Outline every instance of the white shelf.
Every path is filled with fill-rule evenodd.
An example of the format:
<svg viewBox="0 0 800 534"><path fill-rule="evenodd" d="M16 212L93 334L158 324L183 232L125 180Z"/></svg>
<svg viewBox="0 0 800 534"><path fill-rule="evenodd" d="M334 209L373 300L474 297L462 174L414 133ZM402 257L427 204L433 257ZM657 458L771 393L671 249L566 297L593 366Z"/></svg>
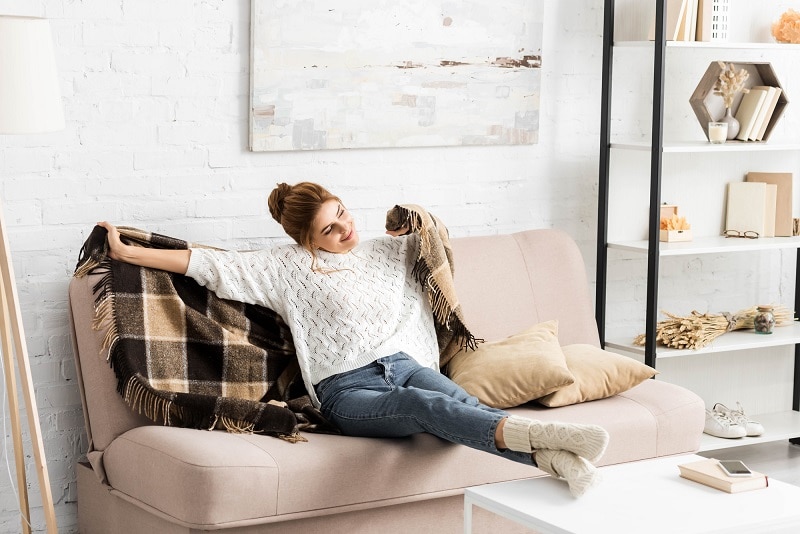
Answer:
<svg viewBox="0 0 800 534"><path fill-rule="evenodd" d="M685 49L696 49L700 50L705 49L764 50L772 51L779 50L795 51L800 50L800 45L796 44L769 42L712 42L690 41L673 41L671 40L666 42L666 48ZM654 47L655 41L616 41L613 46L624 48L650 48Z"/></svg>
<svg viewBox="0 0 800 534"><path fill-rule="evenodd" d="M702 435L700 447L700 451L705 451L722 449L769 442L780 441L800 437L800 412L790 410L790 411L767 414L752 415L748 414L750 418L759 422L764 426L765 432L762 436L737 438L731 439L719 438L706 434Z"/></svg>
<svg viewBox="0 0 800 534"><path fill-rule="evenodd" d="M661 122L659 136L617 135L601 148L606 154L610 150L626 164L645 165L638 159L654 150L659 151L670 164L683 155L697 155L735 160L743 166L754 161L763 161L785 156L795 158L800 150L800 139L781 131L776 132L769 141L745 142L735 140L720 144L712 144L703 138L689 134L666 135ZM631 68L644 59L658 57L660 47L665 46L667 54L662 60L702 63L708 59L720 59L719 55L735 55L760 59L773 56L794 61L800 51L800 44L788 44L773 42L717 42L636 40L614 42L613 46L625 54L620 56ZM761 349L784 346L788 352L792 345L800 345L800 322L796 321L787 326L777 327L771 335L756 334L753 329L725 333L704 348L696 350L670 349L656 344L654 359L669 358ZM652 245L658 249L658 258L670 256L690 256L738 252L800 249L800 237L785 237L746 239L709 235L697 236L690 242L659 242ZM705 451L794 438L800 438L800 412L789 410L785 412L754 415L753 419L760 421L767 429L763 436L728 440L703 434L700 450ZM607 243L606 250L613 249L646 256L653 252L647 240L618 240ZM606 349L634 355L640 360L645 354L644 347L634 346L632 334L629 338L606 339ZM638 34L644 24L652 24L652 12L643 20L639 20L636 29L630 27L628 35ZM699 170L694 173L700 181L704 178ZM629 234L628 237L641 237L647 233ZM662 77L663 86L672 81ZM714 232L714 228L705 227L704 232ZM601 179L610 181L610 177L601 174ZM632 11L633 16L640 17L639 11ZM655 282L656 291L659 286L658 278ZM739 310L724 310L734 313ZM607 81L613 85L613 78ZM664 172L663 164L659 172Z"/></svg>
<svg viewBox="0 0 800 534"><path fill-rule="evenodd" d="M738 153L750 151L754 152L769 151L789 151L800 150L800 143L782 143L763 141L730 141L720 144L713 144L707 141L694 141L664 142L663 153L701 153L734 152ZM612 149L638 151L651 151L651 144L647 141L632 141L628 142L612 142L610 146Z"/></svg>
<svg viewBox="0 0 800 534"><path fill-rule="evenodd" d="M722 236L710 236L706 237L697 237L687 242L659 242L659 257L670 256L694 255L718 253L787 249L793 249L800 248L800 237L780 237L751 239L743 238L726 238ZM644 240L636 241L614 242L608 242L608 248L639 253L648 253L648 241Z"/></svg>
<svg viewBox="0 0 800 534"><path fill-rule="evenodd" d="M711 343L699 349L677 349L665 347L661 345L656 345L656 353L657 359L736 351L741 350L747 350L790 345L800 343L800 322L794 322L790 325L775 327L771 335L757 334L752 330L739 330L725 333L718 337ZM606 348L642 355L644 354L644 347L633 344L632 339L620 340L606 340ZM733 313L738 310L729 310Z"/></svg>

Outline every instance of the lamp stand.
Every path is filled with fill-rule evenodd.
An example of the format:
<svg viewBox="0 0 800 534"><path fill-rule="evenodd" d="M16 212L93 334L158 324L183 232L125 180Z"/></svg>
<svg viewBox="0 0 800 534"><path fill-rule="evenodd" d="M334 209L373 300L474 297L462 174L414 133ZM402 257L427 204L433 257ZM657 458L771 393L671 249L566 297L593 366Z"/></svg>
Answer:
<svg viewBox="0 0 800 534"><path fill-rule="evenodd" d="M14 357L15 355L28 417L30 436L33 450L48 534L57 534L56 520L37 407L19 306L11 257L2 209L0 204L0 270L3 274L0 278L0 337L2 341L3 362L12 428L18 486L20 510L22 517L22 534L30 534L30 515L19 407L15 375Z"/></svg>

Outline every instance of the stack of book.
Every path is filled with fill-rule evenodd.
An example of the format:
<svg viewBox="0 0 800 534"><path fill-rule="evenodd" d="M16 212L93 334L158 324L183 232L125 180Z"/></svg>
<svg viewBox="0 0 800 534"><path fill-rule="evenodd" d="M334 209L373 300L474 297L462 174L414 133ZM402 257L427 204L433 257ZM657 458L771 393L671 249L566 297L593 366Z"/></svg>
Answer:
<svg viewBox="0 0 800 534"><path fill-rule="evenodd" d="M748 172L744 182L729 182L728 187L725 222L725 230L739 233L754 232L760 237L793 237L792 192L793 176L791 172Z"/></svg>
<svg viewBox="0 0 800 534"><path fill-rule="evenodd" d="M739 121L740 129L735 139L743 141L763 141L767 128L774 113L782 91L780 87L762 85L752 87L743 96L734 117Z"/></svg>
<svg viewBox="0 0 800 534"><path fill-rule="evenodd" d="M681 41L728 41L728 24L730 0L667 0L665 18L665 24L666 40ZM652 25L649 39L654 39L656 25Z"/></svg>

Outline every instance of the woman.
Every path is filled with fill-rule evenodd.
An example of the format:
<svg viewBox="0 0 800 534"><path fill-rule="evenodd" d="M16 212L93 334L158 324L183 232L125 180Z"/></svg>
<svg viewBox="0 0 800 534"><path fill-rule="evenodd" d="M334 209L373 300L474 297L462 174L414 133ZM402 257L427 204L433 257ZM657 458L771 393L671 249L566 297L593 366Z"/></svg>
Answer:
<svg viewBox="0 0 800 534"><path fill-rule="evenodd" d="M123 244L116 228L107 222L98 223L108 230L109 254L113 259L187 275L222 298L266 306L280 314L291 330L303 379L313 403L344 435L390 437L424 432L529 465L535 465L554 476L565 478L573 495L582 495L598 478L592 463L603 454L609 437L600 426L532 421L484 405L438 371L439 353L432 311L425 292L411 273L420 239L405 228L386 232L392 236L361 242L355 223L341 200L319 185L305 182L294 185L280 184L269 195L269 210L296 244L249 252L223 251L207 249L171 250L136 247Z"/></svg>

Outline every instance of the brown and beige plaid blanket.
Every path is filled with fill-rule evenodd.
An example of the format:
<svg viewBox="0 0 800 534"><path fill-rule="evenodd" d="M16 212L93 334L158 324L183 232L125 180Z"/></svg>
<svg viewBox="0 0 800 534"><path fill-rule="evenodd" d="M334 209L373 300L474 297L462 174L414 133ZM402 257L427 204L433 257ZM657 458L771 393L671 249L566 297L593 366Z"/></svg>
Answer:
<svg viewBox="0 0 800 534"><path fill-rule="evenodd" d="M404 204L393 207L387 214L385 228L394 231L406 227L409 233L416 232L420 234L420 246L414 267L413 274L426 290L434 315L437 337L440 350L440 369L444 369L452 357L461 350L474 349L482 339L476 339L465 324L453 281L454 265L447 227L434 215L418 205Z"/></svg>
<svg viewBox="0 0 800 534"><path fill-rule="evenodd" d="M223 428L233 432L257 432L276 436L289 441L304 441L298 431L337 432L310 402L301 378L289 329L277 313L263 307L221 299L186 276L136 266L107 258L106 229L97 226L83 245L74 275L101 274L95 288L95 328L105 332L104 348L118 381L118 391L129 406L152 420L166 425L206 429ZM395 216L412 221L413 230L421 233L423 243L414 273L426 289L434 307L443 365L448 361L447 351L454 353L465 347L474 347L476 341L463 324L453 289L449 245L444 228L444 242L438 244L444 227L433 228L437 223L424 212L398 207ZM201 246L177 239L128 227L118 227L124 242L145 247L182 249Z"/></svg>

